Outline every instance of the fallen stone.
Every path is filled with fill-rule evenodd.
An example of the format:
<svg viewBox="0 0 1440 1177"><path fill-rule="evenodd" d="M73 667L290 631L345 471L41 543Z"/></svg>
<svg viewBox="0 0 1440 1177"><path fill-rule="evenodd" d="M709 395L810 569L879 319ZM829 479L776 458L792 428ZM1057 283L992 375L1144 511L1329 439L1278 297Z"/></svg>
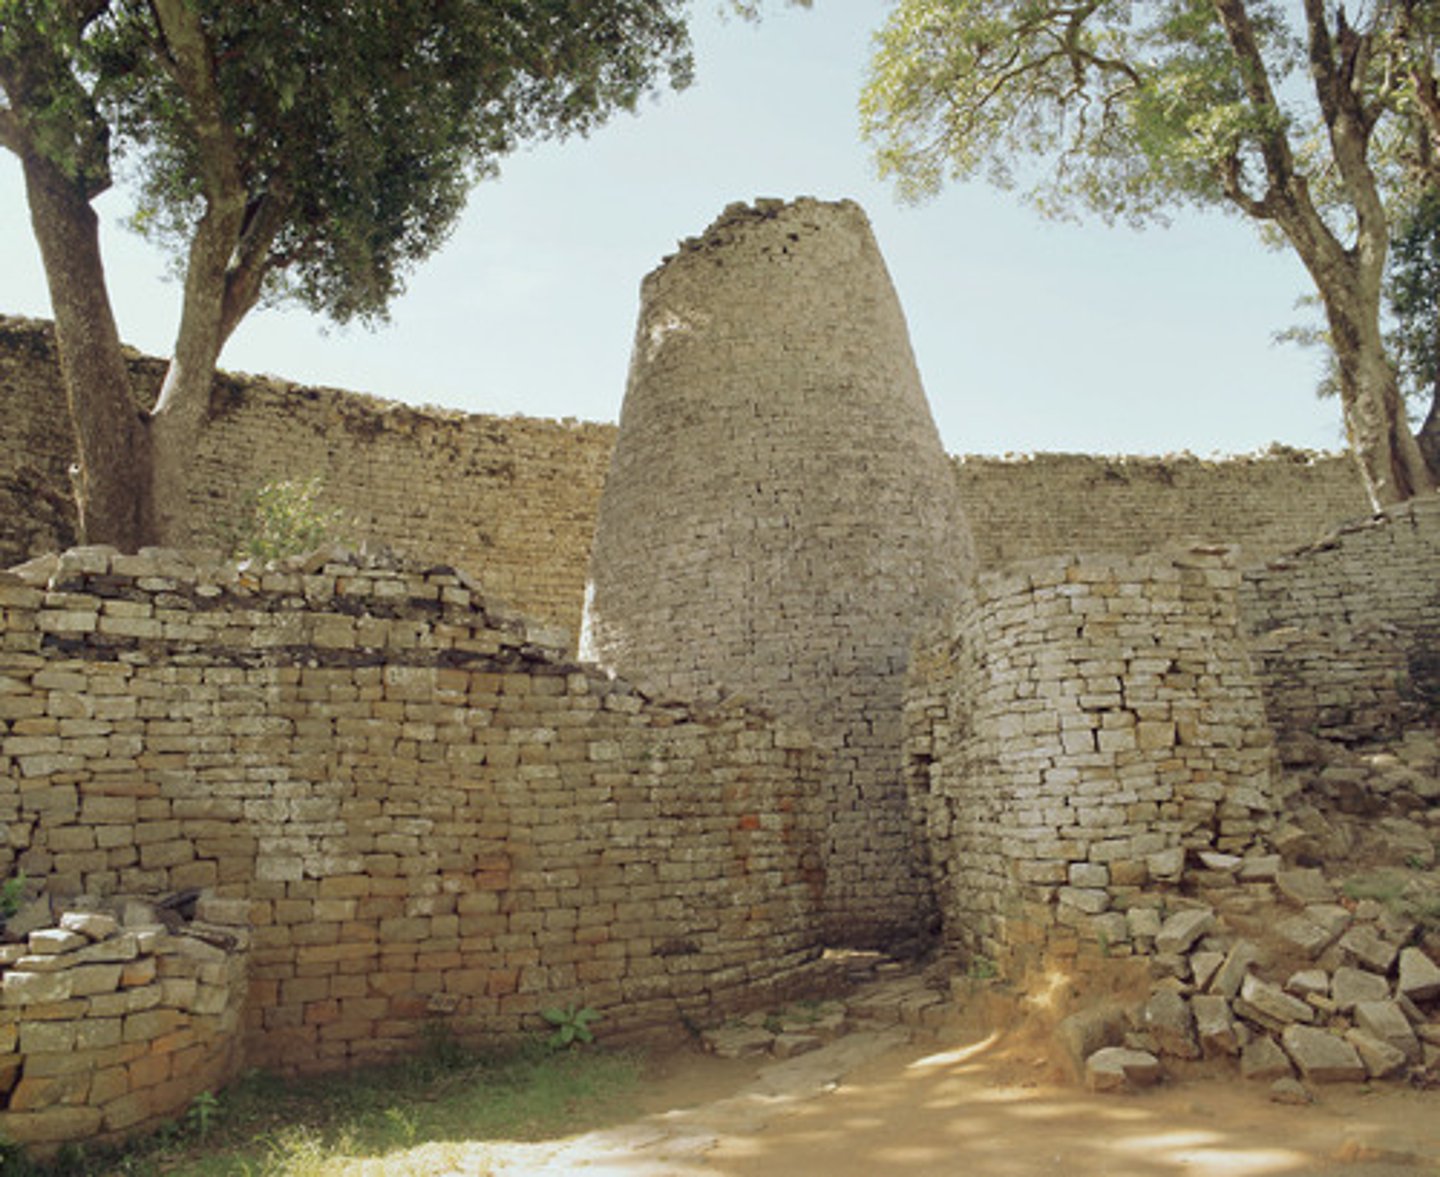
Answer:
<svg viewBox="0 0 1440 1177"><path fill-rule="evenodd" d="M1156 938L1156 950L1160 953L1180 954L1186 952L1196 940L1213 928L1215 922L1213 910L1207 907L1179 911L1167 918Z"/></svg>
<svg viewBox="0 0 1440 1177"><path fill-rule="evenodd" d="M1190 1007L1183 997L1172 991L1161 991L1153 995L1143 1009L1143 1025L1153 1036L1161 1054L1187 1059L1200 1058L1201 1050L1195 1038L1194 1023Z"/></svg>
<svg viewBox="0 0 1440 1177"><path fill-rule="evenodd" d="M1275 933L1291 947L1312 960L1334 941L1335 936L1304 915L1295 915L1283 919L1275 928Z"/></svg>
<svg viewBox="0 0 1440 1177"><path fill-rule="evenodd" d="M1408 947L1400 950L1397 992L1413 1001L1419 1002L1428 1001L1440 995L1440 967L1420 948Z"/></svg>
<svg viewBox="0 0 1440 1177"><path fill-rule="evenodd" d="M1324 929L1334 937L1340 936L1352 923L1352 913L1342 905L1331 903L1307 905L1302 915Z"/></svg>
<svg viewBox="0 0 1440 1177"><path fill-rule="evenodd" d="M1195 1032L1202 1055L1207 1058L1238 1055L1240 1051L1240 1041L1227 999L1217 995L1200 994L1191 999L1190 1006L1195 1025Z"/></svg>
<svg viewBox="0 0 1440 1177"><path fill-rule="evenodd" d="M1361 964L1379 974L1387 974L1398 953L1397 947L1385 940L1369 926L1362 925L1350 928L1340 940L1340 947Z"/></svg>
<svg viewBox="0 0 1440 1177"><path fill-rule="evenodd" d="M1367 1071L1354 1047L1343 1039L1325 1031L1311 1026L1292 1025L1283 1032L1282 1041L1285 1050L1304 1078L1313 1082L1334 1082L1363 1081L1367 1076Z"/></svg>
<svg viewBox="0 0 1440 1177"><path fill-rule="evenodd" d="M1065 1018L1057 1025L1054 1035L1056 1042L1062 1048L1077 1080L1085 1075L1088 1059L1103 1048L1118 1046L1124 1039L1128 1024L1125 1008L1118 1003L1111 1002L1077 1012Z"/></svg>
<svg viewBox="0 0 1440 1177"><path fill-rule="evenodd" d="M1090 1056L1085 1063L1086 1082L1089 1089L1095 1092L1118 1092L1153 1085L1164 1076L1158 1059L1151 1053L1118 1047L1106 1047Z"/></svg>
<svg viewBox="0 0 1440 1177"><path fill-rule="evenodd" d="M1242 1051L1240 1066L1242 1075L1246 1080L1263 1081L1293 1076L1293 1069L1288 1055L1268 1036L1259 1036L1244 1046Z"/></svg>
<svg viewBox="0 0 1440 1177"><path fill-rule="evenodd" d="M1314 1022L1315 1011L1308 1003L1287 993L1279 986L1262 980L1252 974L1246 976L1234 1007L1235 1013L1273 1029L1281 1030L1290 1024L1298 1022L1307 1023Z"/></svg>
<svg viewBox="0 0 1440 1177"><path fill-rule="evenodd" d="M1389 983L1385 978L1375 973L1345 965L1335 971L1331 986L1331 996L1339 1010L1347 1013L1353 1009L1358 1001L1382 1001L1389 997Z"/></svg>
<svg viewBox="0 0 1440 1177"><path fill-rule="evenodd" d="M1333 886L1319 869L1300 868L1276 872L1276 885L1281 895L1300 908L1311 904L1332 902L1335 894Z"/></svg>
<svg viewBox="0 0 1440 1177"><path fill-rule="evenodd" d="M1211 951L1199 951L1191 954L1190 960L1191 972L1191 981L1197 991L1202 991L1207 988L1225 959L1224 953Z"/></svg>
<svg viewBox="0 0 1440 1177"><path fill-rule="evenodd" d="M1316 994L1327 995L1330 988L1330 976L1322 969L1307 969L1295 973L1284 983L1284 989L1288 992L1304 999Z"/></svg>
<svg viewBox="0 0 1440 1177"><path fill-rule="evenodd" d="M1355 1004L1354 1011L1355 1022L1358 1028L1368 1032L1399 1050L1411 1061L1418 1061L1421 1054L1418 1040L1409 1021L1393 1001L1362 1001Z"/></svg>
<svg viewBox="0 0 1440 1177"><path fill-rule="evenodd" d="M1254 944L1246 940L1239 940L1231 948L1209 987L1213 993L1232 999L1239 994L1244 980L1250 969L1260 958L1260 951Z"/></svg>
<svg viewBox="0 0 1440 1177"><path fill-rule="evenodd" d="M1371 1078L1382 1079L1396 1076L1405 1070L1408 1062L1404 1052L1362 1029L1352 1028L1346 1032L1345 1038L1356 1050Z"/></svg>
<svg viewBox="0 0 1440 1177"><path fill-rule="evenodd" d="M1277 1079L1271 1086L1268 1098L1273 1102L1286 1105L1307 1105L1313 1102L1313 1097L1307 1089L1297 1080L1292 1077Z"/></svg>

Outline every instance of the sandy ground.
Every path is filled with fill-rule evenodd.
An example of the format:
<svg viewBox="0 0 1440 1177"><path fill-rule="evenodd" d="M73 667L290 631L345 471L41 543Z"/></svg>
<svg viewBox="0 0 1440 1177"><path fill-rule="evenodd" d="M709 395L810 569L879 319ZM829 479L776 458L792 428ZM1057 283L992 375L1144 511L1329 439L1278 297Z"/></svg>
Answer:
<svg viewBox="0 0 1440 1177"><path fill-rule="evenodd" d="M422 1177L440 1174L615 1177L850 1177L951 1175L1001 1177L1063 1174L1069 1177L1260 1177L1264 1175L1332 1174L1347 1177L1440 1176L1440 1094L1388 1084L1370 1091L1354 1086L1321 1088L1317 1102L1299 1107L1271 1103L1267 1087L1200 1076L1136 1095L1096 1095L1054 1081L1052 1063L1016 1038L982 1037L959 1029L929 1045L910 1044L901 1029L854 1032L818 1051L786 1062L734 1062L683 1051L660 1061L646 1093L648 1113L629 1123L564 1140L533 1144L431 1144L406 1156L403 1171Z"/></svg>

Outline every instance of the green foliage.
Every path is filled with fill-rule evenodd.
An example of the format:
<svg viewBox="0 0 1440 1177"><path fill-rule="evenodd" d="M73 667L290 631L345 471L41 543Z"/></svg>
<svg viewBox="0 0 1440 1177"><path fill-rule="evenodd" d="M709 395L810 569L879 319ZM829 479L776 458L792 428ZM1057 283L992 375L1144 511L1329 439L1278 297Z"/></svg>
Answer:
<svg viewBox="0 0 1440 1177"><path fill-rule="evenodd" d="M1050 213L1084 208L1112 219L1146 221L1178 202L1222 203L1226 168L1253 182L1264 145L1289 122L1286 110L1255 102L1211 4L1198 0L1140 3L1101 2L1077 6L1050 2L995 0L900 0L882 31L861 106L863 131L876 145L881 175L895 178L903 195L914 200L932 194L948 179L984 177L1009 188L1023 175L1032 198ZM1277 6L1253 5L1254 32L1279 85L1298 64L1295 43Z"/></svg>
<svg viewBox="0 0 1440 1177"><path fill-rule="evenodd" d="M93 1150L44 1165L29 1161L18 1147L0 1144L0 1175L7 1177L239 1177L308 1177L358 1169L386 1177L407 1177L417 1162L404 1151L426 1145L469 1153L469 1141L550 1139L628 1117L642 1068L638 1057L599 1051L553 1052L538 1046L481 1057L469 1053L463 1063L443 1069L405 1063L334 1076L289 1080L255 1070L225 1090L210 1113L204 1138L195 1114L165 1131L108 1152ZM457 1159L455 1172L485 1171Z"/></svg>
<svg viewBox="0 0 1440 1177"><path fill-rule="evenodd" d="M328 542L342 542L343 515L340 511L323 508L319 502L323 489L321 477L314 476L305 481L283 480L268 482L245 497L243 519L231 528L224 541L233 557L264 562L308 552Z"/></svg>
<svg viewBox="0 0 1440 1177"><path fill-rule="evenodd" d="M220 1100L211 1092L207 1090L199 1093L193 1098L186 1114L186 1120L198 1140L203 1143L207 1140L211 1129L221 1111Z"/></svg>
<svg viewBox="0 0 1440 1177"><path fill-rule="evenodd" d="M131 223L185 256L204 215L230 203L241 209L231 269L261 272L268 297L290 296L339 320L380 317L410 268L445 241L473 181L496 172L499 160L525 141L585 134L663 85L685 86L693 69L682 0L548 0L503 4L482 0L246 0L189 0L182 4L0 0L0 82L19 125L0 141L16 150L35 150L85 182L90 196L109 186L112 162L120 159L141 194Z"/></svg>
<svg viewBox="0 0 1440 1177"><path fill-rule="evenodd" d="M588 1007L578 1007L572 1003L565 1007L551 1007L541 1012L544 1019L555 1028L546 1041L550 1049L561 1050L582 1044L594 1043L594 1035L589 1026L602 1018L598 1012Z"/></svg>
<svg viewBox="0 0 1440 1177"><path fill-rule="evenodd" d="M1435 892L1433 880L1425 876L1416 877L1400 870L1379 869L1367 874L1355 876L1344 881L1341 889L1348 898L1358 900L1367 899L1376 901L1395 915L1411 920L1428 929L1440 931L1440 895Z"/></svg>
<svg viewBox="0 0 1440 1177"><path fill-rule="evenodd" d="M1440 189L1430 187L1394 228L1385 291L1396 325L1391 337L1392 352L1398 368L1402 390L1414 401L1429 402L1440 388Z"/></svg>
<svg viewBox="0 0 1440 1177"><path fill-rule="evenodd" d="M966 976L973 981L987 981L997 978L999 974L997 965L991 958L984 956L975 956L968 961L966 967Z"/></svg>
<svg viewBox="0 0 1440 1177"><path fill-rule="evenodd" d="M28 880L23 871L18 871L15 875L0 884L0 919L7 919L16 913L24 899L25 888Z"/></svg>

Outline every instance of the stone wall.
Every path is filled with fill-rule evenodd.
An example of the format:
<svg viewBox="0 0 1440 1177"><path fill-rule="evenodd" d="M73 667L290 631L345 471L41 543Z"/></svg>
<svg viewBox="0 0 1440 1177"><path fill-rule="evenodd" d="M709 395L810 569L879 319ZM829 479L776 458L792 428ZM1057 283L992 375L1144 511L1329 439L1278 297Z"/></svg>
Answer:
<svg viewBox="0 0 1440 1177"><path fill-rule="evenodd" d="M241 1012L246 994L247 903L201 899L196 905L199 921L183 922L172 912L168 927L149 904L130 903L122 918L96 911L68 911L32 930L20 941L0 945L3 988L0 992L0 1135L43 1153L69 1140L112 1142L181 1117L198 1093L215 1090L239 1073Z"/></svg>
<svg viewBox="0 0 1440 1177"><path fill-rule="evenodd" d="M629 686L531 639L523 622L498 614L453 570L319 556L289 569L252 577L162 551L130 557L84 547L0 577L0 819L9 833L0 876L20 868L58 894L163 894L187 887L246 902L253 931L243 1042L247 1063L289 1070L326 1069L389 1056L416 1046L425 1022L439 1016L468 1041L535 1028L541 1007L570 1001L603 1012L605 1032L618 1036L736 1009L783 984L819 953L818 760L805 733L738 706L709 710L652 702Z"/></svg>
<svg viewBox="0 0 1440 1177"><path fill-rule="evenodd" d="M832 753L823 795L827 822L826 930L833 943L868 947L910 939L926 927L931 911L918 849L912 845L900 770L900 713L909 643L916 627L939 617L972 570L968 532L910 349L904 317L864 213L856 204L805 200L733 206L645 280L619 436L602 498L593 551L586 651L628 676L682 696L730 689L803 722Z"/></svg>
<svg viewBox="0 0 1440 1177"><path fill-rule="evenodd" d="M1032 562L1004 574L985 574L939 637L916 648L905 712L907 782L928 841L947 940L1017 976L1026 954L1089 942L1121 955L1157 930L1150 885L1179 879L1187 849L1243 850L1258 840L1273 820L1273 743L1237 616L1238 572L1231 549L1199 547L1141 557L1085 557Z"/></svg>
<svg viewBox="0 0 1440 1177"><path fill-rule="evenodd" d="M432 408L418 409L354 393L301 386L274 379L221 374L212 389L210 418L191 469L192 532L187 541L205 548L221 544L245 515L245 498L269 480L322 478L321 506L341 512L344 540L384 544L403 554L455 564L482 578L488 595L540 620L578 634L586 565L603 475L615 434L612 426L472 415ZM0 567L76 542L75 520L66 471L74 452L49 324L0 318L0 406L7 444L0 448ZM150 405L163 378L164 362L135 354L130 358L137 407Z"/></svg>
<svg viewBox="0 0 1440 1177"><path fill-rule="evenodd" d="M1276 446L1262 454L1206 460L1187 455L1161 457L1107 456L1052 453L1003 458L969 455L954 460L963 505L970 519L980 566L991 570L1019 560L1081 552L1138 554L1190 539L1239 545L1246 565L1315 541L1342 521L1369 513L1370 504L1355 463L1348 455L1317 454Z"/></svg>
<svg viewBox="0 0 1440 1177"><path fill-rule="evenodd" d="M1351 741L1395 731L1407 704L1440 711L1440 495L1430 495L1347 524L1313 544L1247 572L1240 599L1247 629L1274 650L1270 707L1277 726L1303 732L1317 719L1332 729L1332 736ZM1284 658L1283 646L1302 650L1305 642L1333 648L1335 657ZM1300 630L1301 637L1287 637L1281 630Z"/></svg>
<svg viewBox="0 0 1440 1177"><path fill-rule="evenodd" d="M406 551L421 550L475 572L493 595L530 615L576 630L599 496L615 437L615 427L411 409L362 395L253 377L223 376L216 381L213 430L197 460L196 531L209 544L239 517L242 496L271 478L322 476L327 502L350 519L352 540L372 539ZM1137 553L1189 536L1240 543L1251 563L1304 545L1370 508L1352 460L1273 447L1266 455L1215 460L1047 454L1010 458L969 455L953 462L981 567L1079 550ZM74 456L49 324L0 316L0 402L7 444L0 448L0 567L77 542L67 468ZM151 404L163 371L162 361L132 356L137 406Z"/></svg>

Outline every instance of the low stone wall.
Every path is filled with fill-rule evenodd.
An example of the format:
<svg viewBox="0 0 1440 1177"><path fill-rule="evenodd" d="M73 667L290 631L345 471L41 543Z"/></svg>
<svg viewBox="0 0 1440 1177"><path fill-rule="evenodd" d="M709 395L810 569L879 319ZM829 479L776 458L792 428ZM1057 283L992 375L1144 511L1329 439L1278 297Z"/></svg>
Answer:
<svg viewBox="0 0 1440 1177"><path fill-rule="evenodd" d="M1072 953L1083 940L1121 956L1155 933L1155 902L1147 886L1179 879L1187 848L1239 852L1256 842L1273 821L1273 743L1239 625L1235 598L1241 575L1228 548L1193 548L1136 559L1092 557L1034 562L1005 574L984 575L942 634L916 649L905 712L907 782L928 842L947 941L1014 971L1032 949Z"/></svg>
<svg viewBox="0 0 1440 1177"><path fill-rule="evenodd" d="M529 638L524 622L492 612L454 570L324 556L263 576L192 564L169 551L122 557L106 549L79 549L0 577L0 812L10 836L0 873L19 867L58 894L160 894L192 886L247 903L253 933L242 1043L247 1063L289 1070L331 1069L414 1048L426 1023L440 1016L465 1041L537 1028L541 1008L569 1002L599 1010L612 1037L712 1017L761 999L818 955L820 760L805 734L738 706L707 711L658 702Z"/></svg>
<svg viewBox="0 0 1440 1177"><path fill-rule="evenodd" d="M1393 656L1379 655L1382 663L1403 659L1409 683L1399 688L1405 700L1440 711L1440 495L1429 495L1349 523L1315 543L1246 572L1241 592L1241 607L1247 631L1259 638L1284 628L1300 629L1313 641L1332 643L1339 651L1390 646ZM1276 691L1267 703L1279 727L1303 727L1316 707L1368 712L1367 724L1378 722L1373 703L1377 692L1392 699L1397 689L1390 669L1368 670L1377 654L1360 658L1342 657L1303 674L1316 701ZM1393 721L1379 716L1382 727Z"/></svg>
<svg viewBox="0 0 1440 1177"><path fill-rule="evenodd" d="M245 997L246 903L200 900L197 923L171 929L155 921L155 911L148 904L133 904L123 919L93 911L65 912L54 925L33 929L21 942L0 945L0 1136L42 1152L70 1140L113 1141L180 1117L198 1093L214 1090L238 1073L240 1013Z"/></svg>

